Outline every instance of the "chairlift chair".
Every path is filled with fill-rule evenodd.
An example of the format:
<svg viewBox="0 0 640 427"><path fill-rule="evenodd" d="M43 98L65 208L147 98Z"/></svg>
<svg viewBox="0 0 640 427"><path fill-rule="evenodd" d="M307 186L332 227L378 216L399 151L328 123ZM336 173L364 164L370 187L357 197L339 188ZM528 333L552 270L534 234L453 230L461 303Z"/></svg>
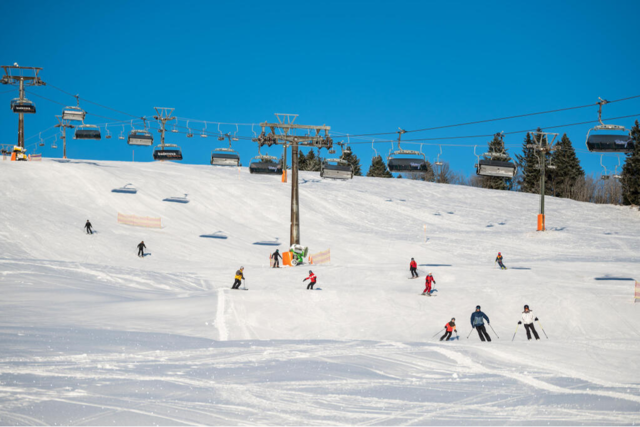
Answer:
<svg viewBox="0 0 640 427"><path fill-rule="evenodd" d="M240 162L240 158L238 153L230 148L217 148L212 151L211 158L211 165L216 166L239 166Z"/></svg>
<svg viewBox="0 0 640 427"><path fill-rule="evenodd" d="M276 157L265 155L260 155L253 158L250 164L249 168L250 174L258 174L281 175L282 173L282 165L278 162Z"/></svg>
<svg viewBox="0 0 640 427"><path fill-rule="evenodd" d="M35 104L31 101L25 98L26 99L15 98L10 103L12 111L15 113L23 113L32 114L36 113L36 109Z"/></svg>
<svg viewBox="0 0 640 427"><path fill-rule="evenodd" d="M86 114L86 112L79 107L68 106L63 109L62 116L62 120L75 121L84 121Z"/></svg>
<svg viewBox="0 0 640 427"><path fill-rule="evenodd" d="M513 162L506 161L506 153L498 153L492 152L483 154L483 160L475 152L476 148L474 145L474 153L478 159L476 166L476 173L480 176L498 177L507 178L513 178L517 172L517 165Z"/></svg>
<svg viewBox="0 0 640 427"><path fill-rule="evenodd" d="M118 138L120 140L124 140L125 138L123 134L124 134L124 125L122 125L122 129L123 128Z"/></svg>
<svg viewBox="0 0 640 427"><path fill-rule="evenodd" d="M434 165L439 166L443 166L443 162L440 159L441 154L442 156L442 149L440 145L439 148L440 151L435 162L434 161Z"/></svg>
<svg viewBox="0 0 640 427"><path fill-rule="evenodd" d="M322 162L321 167L320 174L321 178L326 179L340 179L340 180L353 178L353 170L352 166L346 161L340 158L336 158L332 159L326 159Z"/></svg>
<svg viewBox="0 0 640 427"><path fill-rule="evenodd" d="M169 160L173 160L178 161L183 160L182 152L180 147L174 144L165 144L163 145L158 145L154 148L153 155L153 159L157 161Z"/></svg>
<svg viewBox="0 0 640 427"><path fill-rule="evenodd" d="M111 139L112 137L112 136L108 130L108 124L105 124L105 129L107 133L107 136L106 134L105 139Z"/></svg>
<svg viewBox="0 0 640 427"><path fill-rule="evenodd" d="M101 138L100 128L96 125L82 124L77 127L74 135L73 139L88 140L100 140Z"/></svg>
<svg viewBox="0 0 640 427"><path fill-rule="evenodd" d="M57 135L56 135L53 142L52 141L51 147L52 149L56 149L58 148L56 143L57 141Z"/></svg>
<svg viewBox="0 0 640 427"><path fill-rule="evenodd" d="M592 128L587 132L586 143L587 147L590 152L604 152L627 153L632 152L634 148L634 144L629 131L624 126L608 124L603 124L601 116L602 110L602 106L610 102L599 97L599 102L598 119L601 124Z"/></svg>
<svg viewBox="0 0 640 427"><path fill-rule="evenodd" d="M397 133L399 134L398 139L398 150L393 151L393 147L387 158L387 166L390 172L427 171L426 157L422 152L411 150L403 150L401 147L401 135L407 131L400 129Z"/></svg>
<svg viewBox="0 0 640 427"><path fill-rule="evenodd" d="M127 141L128 145L145 146L149 146L153 145L153 135L149 131L143 130L138 130L132 129L128 136Z"/></svg>

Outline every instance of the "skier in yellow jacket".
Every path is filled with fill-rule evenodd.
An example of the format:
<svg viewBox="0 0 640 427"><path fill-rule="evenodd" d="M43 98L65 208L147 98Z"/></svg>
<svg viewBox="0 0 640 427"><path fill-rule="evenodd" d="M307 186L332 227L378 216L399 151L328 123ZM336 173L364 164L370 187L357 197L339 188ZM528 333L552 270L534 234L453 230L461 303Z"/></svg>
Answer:
<svg viewBox="0 0 640 427"><path fill-rule="evenodd" d="M241 266L239 270L237 271L236 271L234 284L233 285L231 289L239 289L239 287L241 283L241 281L245 279L244 274L243 276L244 267Z"/></svg>

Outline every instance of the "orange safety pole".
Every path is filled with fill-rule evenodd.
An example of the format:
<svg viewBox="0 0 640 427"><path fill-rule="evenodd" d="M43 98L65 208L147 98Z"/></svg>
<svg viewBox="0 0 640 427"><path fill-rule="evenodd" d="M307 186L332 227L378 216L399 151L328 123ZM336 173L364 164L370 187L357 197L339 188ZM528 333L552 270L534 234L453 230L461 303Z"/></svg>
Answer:
<svg viewBox="0 0 640 427"><path fill-rule="evenodd" d="M537 231L544 231L546 230L545 225L545 215L543 214L538 214L538 222Z"/></svg>

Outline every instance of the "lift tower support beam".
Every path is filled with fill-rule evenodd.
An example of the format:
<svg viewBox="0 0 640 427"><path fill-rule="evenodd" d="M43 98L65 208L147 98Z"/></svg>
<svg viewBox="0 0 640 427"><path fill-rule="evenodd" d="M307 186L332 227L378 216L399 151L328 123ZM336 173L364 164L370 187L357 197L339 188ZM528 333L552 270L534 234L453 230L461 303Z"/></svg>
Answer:
<svg viewBox="0 0 640 427"><path fill-rule="evenodd" d="M5 84L18 85L20 94L18 99L23 100L25 99L25 85L30 86L42 86L47 84L40 79L39 75L38 75L42 68L34 67L20 67L17 63L12 66L0 66L3 68L5 75L0 79L0 83ZM24 149L24 113L19 113L18 134L18 146ZM34 75L25 76L25 72Z"/></svg>

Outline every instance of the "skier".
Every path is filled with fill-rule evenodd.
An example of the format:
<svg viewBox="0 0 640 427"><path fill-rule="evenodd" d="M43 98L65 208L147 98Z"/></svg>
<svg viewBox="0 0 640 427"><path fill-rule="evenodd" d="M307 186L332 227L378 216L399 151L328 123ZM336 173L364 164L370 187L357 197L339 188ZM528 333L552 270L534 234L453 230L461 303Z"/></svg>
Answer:
<svg viewBox="0 0 640 427"><path fill-rule="evenodd" d="M92 225L88 219L84 227L86 230L87 234L93 234L92 227Z"/></svg>
<svg viewBox="0 0 640 427"><path fill-rule="evenodd" d="M282 257L280 253L279 254L279 249L276 249L274 253L272 255L273 264L273 268L279 268L279 260L278 258L282 259Z"/></svg>
<svg viewBox="0 0 640 427"><path fill-rule="evenodd" d="M137 245L138 249L139 249L138 254L139 257L144 257L144 249L146 249L146 247L143 240L141 243Z"/></svg>
<svg viewBox="0 0 640 427"><path fill-rule="evenodd" d="M246 279L245 278L243 274L244 268L242 265L238 271L237 269L235 276L235 280L231 289L239 289L242 280Z"/></svg>
<svg viewBox="0 0 640 427"><path fill-rule="evenodd" d="M420 276L418 274L417 271L417 264L414 259L415 258L411 258L410 267L410 271L412 275L412 278L416 278Z"/></svg>
<svg viewBox="0 0 640 427"><path fill-rule="evenodd" d="M491 342L491 339L486 330L484 324L484 319L486 319L487 323L490 324L489 318L481 311L481 307L478 305L475 312L471 314L471 322L472 328L476 328L481 341L487 341Z"/></svg>
<svg viewBox="0 0 640 427"><path fill-rule="evenodd" d="M309 276L302 281L310 280L310 282L308 286L307 285L307 290L311 289L312 290L313 290L313 286L316 284L317 278L314 273L310 270L309 271Z"/></svg>
<svg viewBox="0 0 640 427"><path fill-rule="evenodd" d="M425 295L431 296L432 288L432 284L436 284L436 282L434 278L433 277L431 272L429 272L426 278L425 284L426 286L424 292L423 290L423 295L427 294Z"/></svg>
<svg viewBox="0 0 640 427"><path fill-rule="evenodd" d="M500 252L499 252L496 258L496 262L498 263L502 270L506 270L507 269L505 265L504 267L503 261L503 257Z"/></svg>
<svg viewBox="0 0 640 427"><path fill-rule="evenodd" d="M532 331L536 341L540 339L536 330L534 326L534 321L538 321L538 318L534 316L528 305L524 305L524 310L522 314L522 320L518 322L518 326L519 325L524 323L524 325L527 335L528 340L531 341L531 333Z"/></svg>
<svg viewBox="0 0 640 427"><path fill-rule="evenodd" d="M455 331L457 335L457 329L455 323L455 318L452 318L451 321L446 323L445 326L446 331L444 335L440 338L440 341L447 341L451 338L452 334L452 331Z"/></svg>

